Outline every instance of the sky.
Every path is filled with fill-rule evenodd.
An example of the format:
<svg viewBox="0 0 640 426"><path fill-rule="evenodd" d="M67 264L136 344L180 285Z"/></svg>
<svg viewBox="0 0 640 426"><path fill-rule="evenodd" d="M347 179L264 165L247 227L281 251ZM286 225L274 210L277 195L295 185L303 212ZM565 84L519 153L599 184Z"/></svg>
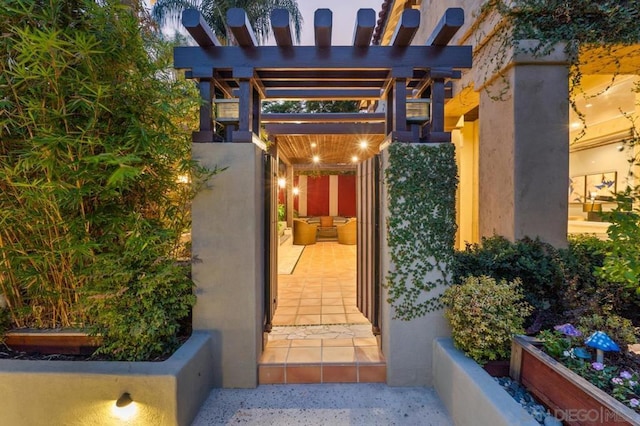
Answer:
<svg viewBox="0 0 640 426"><path fill-rule="evenodd" d="M376 20L382 4L384 0L298 0L298 5L304 20L302 28L302 33L300 45L314 45L314 14L316 9L325 8L332 10L333 14L332 45L351 45L356 19L357 11L362 8L370 8L375 10L376 14ZM275 44L275 42L271 42L267 44Z"/></svg>

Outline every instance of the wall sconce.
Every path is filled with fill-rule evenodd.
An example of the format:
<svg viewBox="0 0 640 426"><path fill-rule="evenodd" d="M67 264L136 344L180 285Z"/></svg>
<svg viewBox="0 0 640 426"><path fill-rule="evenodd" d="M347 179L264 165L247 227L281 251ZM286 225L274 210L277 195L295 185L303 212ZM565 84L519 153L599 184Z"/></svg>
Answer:
<svg viewBox="0 0 640 426"><path fill-rule="evenodd" d="M294 187L292 190L294 196L297 196L299 193L299 189L298 187Z"/></svg>
<svg viewBox="0 0 640 426"><path fill-rule="evenodd" d="M286 186L286 179L284 178L279 178L278 181L278 186L281 188L285 188Z"/></svg>
<svg viewBox="0 0 640 426"><path fill-rule="evenodd" d="M239 119L239 99L215 99L214 103L216 111L215 116L216 121L223 122L237 122Z"/></svg>
<svg viewBox="0 0 640 426"><path fill-rule="evenodd" d="M424 98L419 98L417 99L407 99L406 104L406 117L408 123L422 124L430 120L430 99Z"/></svg>
<svg viewBox="0 0 640 426"><path fill-rule="evenodd" d="M132 398L128 392L124 392L116 401L116 407L121 408L123 408L127 406L133 402Z"/></svg>

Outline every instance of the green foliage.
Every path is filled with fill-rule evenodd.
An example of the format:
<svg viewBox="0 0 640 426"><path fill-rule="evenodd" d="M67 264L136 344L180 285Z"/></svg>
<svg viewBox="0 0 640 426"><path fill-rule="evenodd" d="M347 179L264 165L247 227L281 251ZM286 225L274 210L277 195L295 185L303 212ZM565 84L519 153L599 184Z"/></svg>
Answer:
<svg viewBox="0 0 640 426"><path fill-rule="evenodd" d="M263 112L268 113L330 113L353 112L359 112L359 103L356 101L269 101L267 102L263 102L262 107Z"/></svg>
<svg viewBox="0 0 640 426"><path fill-rule="evenodd" d="M469 276L478 276L485 275L500 280L512 281L516 279L521 280L526 300L538 310L556 309L564 281L564 276L559 253L554 247L537 239L526 238L512 242L501 236L488 237L482 238L481 244L467 244L465 250L456 252L453 270L453 283L459 283Z"/></svg>
<svg viewBox="0 0 640 426"><path fill-rule="evenodd" d="M547 353L555 358L559 358L563 357L565 352L570 350L572 346L572 340L558 331L554 330L542 330L537 337L542 341L545 352Z"/></svg>
<svg viewBox="0 0 640 426"><path fill-rule="evenodd" d="M415 318L442 307L437 287L448 285L449 266L453 260L453 251L456 228L455 217L455 193L457 185L457 169L453 144L409 144L394 142L389 146L389 163L384 176L388 191L389 216L386 224L389 251L393 267L385 279L389 296L388 301L395 309L396 317L405 320Z"/></svg>
<svg viewBox="0 0 640 426"><path fill-rule="evenodd" d="M586 338L594 331L603 331L622 347L631 344L637 343L637 338L635 328L630 320L608 312L604 315L594 314L580 318L578 321L578 327Z"/></svg>
<svg viewBox="0 0 640 426"><path fill-rule="evenodd" d="M198 95L191 83L175 79L169 70L172 49L155 33L141 26L139 13L117 1L95 2L91 0L37 2L6 0L0 13L5 36L0 38L0 281L14 327L92 327L104 334L107 344L119 359L138 359L171 343L176 321L187 314L185 307L193 302L190 281L175 269L173 255L177 252L181 235L189 226L190 201L196 185L179 183L178 175L197 183L207 172L194 168L190 158L189 120L197 117ZM123 330L140 330L134 334L139 343L131 344Z"/></svg>
<svg viewBox="0 0 640 426"><path fill-rule="evenodd" d="M171 248L162 230L141 218L123 243L124 250L116 254L103 256L94 268L94 277L88 298L90 315L94 322L91 331L102 336L103 344L96 353L105 354L114 359L136 361L153 359L175 350L179 344L177 337L181 331L182 321L189 315L191 306L195 303L189 265L179 265L172 259L163 257Z"/></svg>
<svg viewBox="0 0 640 426"><path fill-rule="evenodd" d="M446 306L445 315L452 327L452 335L455 346L479 363L483 364L490 360L503 359L508 359L510 354L512 334L522 333L525 319L531 312L531 308L524 300L519 279L509 282L503 280L497 281L493 278L485 276L478 277L468 276L461 284L450 287L445 291L442 299Z"/></svg>
<svg viewBox="0 0 640 426"><path fill-rule="evenodd" d="M278 212L278 221L286 221L286 205L284 204L278 204L277 210Z"/></svg>
<svg viewBox="0 0 640 426"><path fill-rule="evenodd" d="M182 11L192 7L199 10L205 20L210 26L218 38L224 41L231 41L231 36L226 25L227 11L231 8L243 8L259 42L265 42L271 32L270 14L275 8L282 8L289 11L293 28L293 35L296 41L300 41L301 27L303 20L297 4L297 0L202 0L198 1L186 0L158 0L152 9L153 16L160 24L171 23L179 23Z"/></svg>

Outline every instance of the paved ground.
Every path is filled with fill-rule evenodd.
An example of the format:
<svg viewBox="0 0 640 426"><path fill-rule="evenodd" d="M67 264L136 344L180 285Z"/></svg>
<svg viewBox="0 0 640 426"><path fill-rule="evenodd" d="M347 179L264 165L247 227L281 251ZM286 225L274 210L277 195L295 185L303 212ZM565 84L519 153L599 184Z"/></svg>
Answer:
<svg viewBox="0 0 640 426"><path fill-rule="evenodd" d="M454 425L434 390L429 388L403 388L389 387L383 384L322 384L320 385L262 385L255 389L214 389L202 407L192 426L228 425L242 424L247 425L329 425L333 426L350 425L398 425L443 426Z"/></svg>

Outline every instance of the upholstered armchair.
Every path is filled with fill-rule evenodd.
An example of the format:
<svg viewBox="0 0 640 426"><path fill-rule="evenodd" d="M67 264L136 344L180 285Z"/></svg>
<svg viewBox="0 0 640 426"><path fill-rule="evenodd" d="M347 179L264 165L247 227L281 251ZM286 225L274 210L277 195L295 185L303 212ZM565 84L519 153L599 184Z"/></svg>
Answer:
<svg viewBox="0 0 640 426"><path fill-rule="evenodd" d="M348 245L355 245L357 237L356 238L357 224L356 219L350 219L346 224L337 226L338 243Z"/></svg>
<svg viewBox="0 0 640 426"><path fill-rule="evenodd" d="M316 242L318 224L310 224L303 220L297 219L293 219L293 245L309 245L317 243Z"/></svg>

